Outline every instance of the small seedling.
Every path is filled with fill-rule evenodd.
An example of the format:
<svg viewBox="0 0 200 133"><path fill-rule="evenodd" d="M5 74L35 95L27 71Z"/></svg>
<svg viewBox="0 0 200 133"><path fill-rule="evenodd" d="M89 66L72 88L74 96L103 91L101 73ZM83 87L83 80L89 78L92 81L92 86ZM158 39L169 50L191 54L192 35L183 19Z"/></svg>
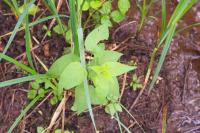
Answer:
<svg viewBox="0 0 200 133"><path fill-rule="evenodd" d="M132 81L130 85L135 92L138 88L139 89L142 88L142 84L140 82L139 77L138 79L137 75L134 74L132 78Z"/></svg>

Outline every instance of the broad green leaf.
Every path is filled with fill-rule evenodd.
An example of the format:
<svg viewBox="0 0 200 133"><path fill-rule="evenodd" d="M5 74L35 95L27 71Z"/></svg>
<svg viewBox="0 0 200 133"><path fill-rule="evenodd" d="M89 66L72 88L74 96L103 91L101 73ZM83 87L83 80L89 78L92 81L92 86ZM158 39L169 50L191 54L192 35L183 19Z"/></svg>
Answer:
<svg viewBox="0 0 200 133"><path fill-rule="evenodd" d="M109 0L105 2L100 10L101 13L104 14L109 15L112 9L112 2L113 1Z"/></svg>
<svg viewBox="0 0 200 133"><path fill-rule="evenodd" d="M108 63L103 64L109 68L109 70L110 74L114 77L117 76L122 75L122 74L130 71L136 69L136 67L134 66L130 66L126 65L116 62L106 62Z"/></svg>
<svg viewBox="0 0 200 133"><path fill-rule="evenodd" d="M99 55L94 56L94 59L98 60L99 65L100 64L103 64L107 62L117 62L120 58L122 55L121 53L114 51L110 51L106 50L108 51L103 51L99 53Z"/></svg>
<svg viewBox="0 0 200 133"><path fill-rule="evenodd" d="M86 49L92 52L93 52L93 51L97 46L97 45L100 41L108 39L109 35L108 26L106 25L102 25L100 26L95 29L86 37L85 44Z"/></svg>
<svg viewBox="0 0 200 133"><path fill-rule="evenodd" d="M76 55L72 54L68 54L66 55L65 55L56 60L52 65L47 73L48 75L57 77L59 78L61 74L68 65L72 62L79 61L79 59Z"/></svg>
<svg viewBox="0 0 200 133"><path fill-rule="evenodd" d="M116 77L113 77L110 81L110 91L108 97L107 95L108 100L113 101L117 101L119 99L120 95L119 89L119 85L118 81Z"/></svg>
<svg viewBox="0 0 200 133"><path fill-rule="evenodd" d="M40 8L34 4L29 8L28 14L31 15L33 15L40 11ZM25 9L25 5L21 5L23 6L19 7L19 13L23 13L24 9Z"/></svg>
<svg viewBox="0 0 200 133"><path fill-rule="evenodd" d="M102 66L92 66L88 68L92 69L95 73L96 72L97 75L102 77L103 78L108 80L112 78L112 75L111 75L109 66L105 65L100 65Z"/></svg>
<svg viewBox="0 0 200 133"><path fill-rule="evenodd" d="M118 7L120 11L124 16L130 7L130 3L129 0L118 0Z"/></svg>
<svg viewBox="0 0 200 133"><path fill-rule="evenodd" d="M97 10L100 6L101 8L102 2L99 0L92 0L90 3L90 7L92 7L92 8Z"/></svg>
<svg viewBox="0 0 200 133"><path fill-rule="evenodd" d="M107 102L107 97L110 91L110 84L109 80L105 79L103 78L105 77L97 76L96 76L93 81L95 86L95 90L96 96L98 99L97 103L100 104L106 104Z"/></svg>
<svg viewBox="0 0 200 133"><path fill-rule="evenodd" d="M124 18L125 17L120 11L116 10L111 13L111 18L112 16L113 21L118 23L121 22Z"/></svg>
<svg viewBox="0 0 200 133"><path fill-rule="evenodd" d="M74 103L72 107L72 110L77 112L79 114L81 113L87 109L88 109L87 100L86 102L85 92L83 84L80 85L75 88L75 99ZM91 99L93 99L97 100L94 98L96 98L94 90L95 89L91 86L89 86L89 90ZM95 100L91 100L93 101Z"/></svg>
<svg viewBox="0 0 200 133"><path fill-rule="evenodd" d="M81 66L80 62L73 62L71 63L66 67L65 68L61 75L60 74L59 87L62 88L63 88L67 90L72 88L78 85L80 85L87 76L87 73L85 69Z"/></svg>

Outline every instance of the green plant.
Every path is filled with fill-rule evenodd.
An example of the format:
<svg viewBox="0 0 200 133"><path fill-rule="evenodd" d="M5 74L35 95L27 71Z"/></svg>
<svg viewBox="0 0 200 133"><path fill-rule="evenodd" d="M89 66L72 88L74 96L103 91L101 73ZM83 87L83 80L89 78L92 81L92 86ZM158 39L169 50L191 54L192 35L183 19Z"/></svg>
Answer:
<svg viewBox="0 0 200 133"><path fill-rule="evenodd" d="M23 5L19 6L17 1L15 0L3 0L3 2L7 4L18 19L19 15L23 13L25 9L26 5L25 2ZM40 11L40 8L34 4L32 4L29 9L28 13L29 15L33 15Z"/></svg>
<svg viewBox="0 0 200 133"><path fill-rule="evenodd" d="M149 10L153 3L153 0L150 0L150 2L148 4L146 0L141 0L143 1L139 0L136 0L136 4L140 11L140 15L141 13L140 18L141 18L140 23L138 30L140 32L143 26L145 21L145 17L147 16Z"/></svg>
<svg viewBox="0 0 200 133"><path fill-rule="evenodd" d="M114 51L110 51L106 50L104 44L100 42L108 39L109 35L109 25L105 23L99 26L89 33L85 40L83 37L83 31L81 27L80 15L83 10L77 10L77 15L75 8L75 2L72 0L69 1L70 9L70 25L71 33L73 41L73 48L70 54L64 55L54 62L46 74L40 75L34 70L34 66L31 59L30 46L31 44L29 27L49 19L50 18L46 18L29 24L28 17L29 12L29 8L36 2L32 0L29 4L25 0L23 12L19 17L19 19L4 51L4 52L0 54L0 58L8 61L13 63L17 66L25 71L30 75L26 77L0 82L0 87L4 87L6 86L24 82L31 81L31 89L27 92L28 98L33 99L30 103L22 112L17 118L11 127L8 132L10 133L17 125L30 108L48 92L53 92L54 96L50 99L51 104L55 104L62 99L64 90L72 90L75 94L75 100L72 109L79 114L88 109L89 109L90 114L96 131L96 128L93 116L91 105L101 105L105 106L105 111L113 116L118 116L117 112L121 112L122 110L119 100L119 86L118 81L116 77L122 74L135 69L135 66L129 66L119 63L118 61L122 54ZM28 59L30 67L27 66L5 55L7 50L11 44L20 26L25 20L25 30L26 52ZM53 28L54 32L65 35L67 31L65 27L61 22L58 14L55 10L55 4L51 0L49 1L47 0L46 3L50 9L53 13L55 18L57 18L58 24ZM85 50L91 53L92 59L86 62L85 55ZM120 7L120 12L125 13L129 8Z"/></svg>
<svg viewBox="0 0 200 133"><path fill-rule="evenodd" d="M84 29L85 28L87 24L91 17L92 17L95 24L96 25L106 24L110 27L112 27L112 23L111 19L115 22L119 23L120 22L124 19L127 12L130 7L130 3L129 0L118 0L118 9L116 9L114 10L112 6L112 0L106 0L99 2L101 1L95 0L90 0L90 3L92 3L92 4L88 4L88 2L83 3L82 9L83 7L84 11L88 11L89 9L89 16L85 23ZM96 5L95 7L92 5Z"/></svg>
<svg viewBox="0 0 200 133"><path fill-rule="evenodd" d="M151 91L156 81L160 71L163 64L168 51L172 40L174 35L175 35L176 28L179 21L182 17L197 1L198 0L189 0L191 1L185 0L181 0L175 9L169 21L167 26L165 26L166 22L166 9L165 0L162 0L162 19L161 34L160 39L158 45L155 47L151 57L150 64L148 70L148 75L150 74L151 68L152 68L154 59L157 52L159 48L163 45L163 50L162 50L160 58L154 73L153 78L150 85L149 92Z"/></svg>
<svg viewBox="0 0 200 133"><path fill-rule="evenodd" d="M138 79L137 75L134 74L132 78L132 81L130 85L134 91L135 91L140 88L142 88L142 84L141 84L139 79Z"/></svg>
<svg viewBox="0 0 200 133"><path fill-rule="evenodd" d="M63 89L67 90L75 88L75 101L72 110L76 111L80 114L87 109L87 106L84 93L83 84L84 80L87 76L90 83L89 88L90 96L92 100L92 104L97 105L106 105L106 112L110 112L107 110L112 110L109 114L114 115L113 109L112 105L116 106L117 110L115 111L121 111L120 106L116 105L119 98L119 87L118 82L116 77L122 74L131 70L135 69L135 67L128 66L118 63L117 61L121 56L123 54L113 51L108 51L104 49L104 44L98 44L100 40L108 39L109 34L108 33L108 29L107 25L102 25L92 31L86 38L85 43L86 50L90 51L94 57L89 63L85 70L81 65L80 60L77 55L71 54L65 55L61 57L52 65L47 73L51 80L36 81L32 83L32 90L29 91L31 98L33 98L39 94L45 92L39 87L42 81L45 85L44 89L48 89L48 86L52 88L51 83L52 78L55 78L54 81L58 81L57 85L53 91L55 96L52 103L55 103L61 99L63 93Z"/></svg>

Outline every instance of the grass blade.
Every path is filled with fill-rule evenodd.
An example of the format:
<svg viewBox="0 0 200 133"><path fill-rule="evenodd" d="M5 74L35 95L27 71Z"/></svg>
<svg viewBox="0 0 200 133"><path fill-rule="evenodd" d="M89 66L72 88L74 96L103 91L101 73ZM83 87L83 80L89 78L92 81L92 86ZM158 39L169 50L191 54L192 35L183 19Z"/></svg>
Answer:
<svg viewBox="0 0 200 133"><path fill-rule="evenodd" d="M30 35L29 24L29 17L27 13L25 20L25 40L26 54L28 61L29 65L34 69L34 67L31 55L31 44L32 44Z"/></svg>
<svg viewBox="0 0 200 133"><path fill-rule="evenodd" d="M192 28L196 26L200 26L200 22L196 23L195 23L182 28L177 30L175 34L177 34L181 32L183 32Z"/></svg>
<svg viewBox="0 0 200 133"><path fill-rule="evenodd" d="M28 13L28 11L35 1L36 0L32 0L26 7L23 12L20 16L18 21L14 29L12 34L9 39L7 44L6 45L4 49L3 54L5 54L10 46L17 32L25 17ZM0 56L0 62L2 58Z"/></svg>
<svg viewBox="0 0 200 133"><path fill-rule="evenodd" d="M27 66L12 58L8 56L1 53L0 54L0 58L2 58L14 64L18 67L29 73L34 74L36 74L36 71L31 68Z"/></svg>
<svg viewBox="0 0 200 133"><path fill-rule="evenodd" d="M149 89L149 93L150 93L155 83L160 72L161 68L163 64L168 51L170 46L170 44L172 40L175 33L176 28L176 24L175 26L172 26L169 30L169 34L166 39L163 49L162 54L161 52L161 56L159 60L159 61L155 70L155 72L153 76L153 78L150 85Z"/></svg>
<svg viewBox="0 0 200 133"><path fill-rule="evenodd" d="M19 123L26 114L31 108L41 97L41 95L39 95L33 99L25 108L23 111L22 109L22 111L18 117L17 117L15 121L12 125L8 131L8 133L12 133L12 132L14 129ZM47 93L46 91L45 93Z"/></svg>
<svg viewBox="0 0 200 133"><path fill-rule="evenodd" d="M87 78L85 79L84 80L84 86L85 94L87 102L89 113L94 127L95 131L97 131L95 122L94 115L92 110L91 101L89 90L89 87ZM81 27L78 31L79 35L78 33L79 41L79 46L80 50L79 48L80 54L80 58L82 66L86 69L85 53L83 39L83 31Z"/></svg>
<svg viewBox="0 0 200 133"><path fill-rule="evenodd" d="M52 1L54 0L45 0L43 1L44 3L53 15L59 16L58 15L58 13L54 2ZM65 37L65 34L64 27L60 18L58 17L56 17L57 23L58 21L59 26L62 31L63 36Z"/></svg>
<svg viewBox="0 0 200 133"><path fill-rule="evenodd" d="M122 129L119 117L118 113L116 113L116 120L117 120L120 131L120 133L124 133L122 131Z"/></svg>
<svg viewBox="0 0 200 133"><path fill-rule="evenodd" d="M161 5L162 3L162 18L161 27L161 31L160 36L162 37L164 32L166 28L166 1L164 0L162 0Z"/></svg>
<svg viewBox="0 0 200 133"><path fill-rule="evenodd" d="M115 116L114 119L119 122L119 123L128 133L132 133L131 132L121 121L118 121L118 120Z"/></svg>
<svg viewBox="0 0 200 133"><path fill-rule="evenodd" d="M12 85L21 83L34 80L41 78L47 78L45 77L47 76L38 74L36 75L32 75L20 78L8 80L6 81L0 82L0 88L10 86Z"/></svg>
<svg viewBox="0 0 200 133"><path fill-rule="evenodd" d="M78 26L76 13L75 6L75 1L73 0L69 0L70 14L70 23L72 31L74 46L74 53L80 57L81 63L84 68L86 68L85 54L84 45L83 36L83 32L82 28L77 28ZM90 96L89 91L89 87L87 78L85 79L84 80L84 87L86 99L89 112L91 118L95 131L97 131L95 122L94 117L94 115L92 109ZM81 24L78 25L81 26Z"/></svg>
<svg viewBox="0 0 200 133"><path fill-rule="evenodd" d="M70 0L69 2L70 12L70 22L72 31L74 46L74 53L79 56L79 48L78 35L77 30L78 28L76 27L78 27L76 14L75 5L75 1L74 0Z"/></svg>

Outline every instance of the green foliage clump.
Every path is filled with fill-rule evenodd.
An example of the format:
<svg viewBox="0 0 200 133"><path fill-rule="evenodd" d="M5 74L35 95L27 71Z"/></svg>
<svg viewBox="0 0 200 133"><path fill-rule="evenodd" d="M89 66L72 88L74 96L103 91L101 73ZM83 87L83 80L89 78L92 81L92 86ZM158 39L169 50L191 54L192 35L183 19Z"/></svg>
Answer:
<svg viewBox="0 0 200 133"><path fill-rule="evenodd" d="M62 96L64 90L69 90L73 89L75 93L75 100L73 105L72 110L77 112L79 114L86 110L88 108L85 94L83 84L84 79L88 78L90 83L89 87L90 97L93 105L106 105L106 112L114 115L118 111L122 110L118 100L120 96L119 91L119 85L117 80L117 76L127 72L135 69L135 66L128 66L117 62L122 55L121 53L115 51L111 51L105 50L104 44L99 42L109 38L108 25L101 25L95 29L86 37L85 44L86 50L90 52L93 56L93 59L88 62L86 70L81 64L80 60L77 56L72 53L65 55L61 57L56 61L52 65L47 73L50 80L43 81L45 87L42 90L39 85L42 82L36 81L32 83L32 88L29 92L29 98L34 98L38 93L42 93L44 91L40 91L53 87L54 96L51 100L51 103L54 104L60 100ZM59 81L56 85L51 83L53 81Z"/></svg>

